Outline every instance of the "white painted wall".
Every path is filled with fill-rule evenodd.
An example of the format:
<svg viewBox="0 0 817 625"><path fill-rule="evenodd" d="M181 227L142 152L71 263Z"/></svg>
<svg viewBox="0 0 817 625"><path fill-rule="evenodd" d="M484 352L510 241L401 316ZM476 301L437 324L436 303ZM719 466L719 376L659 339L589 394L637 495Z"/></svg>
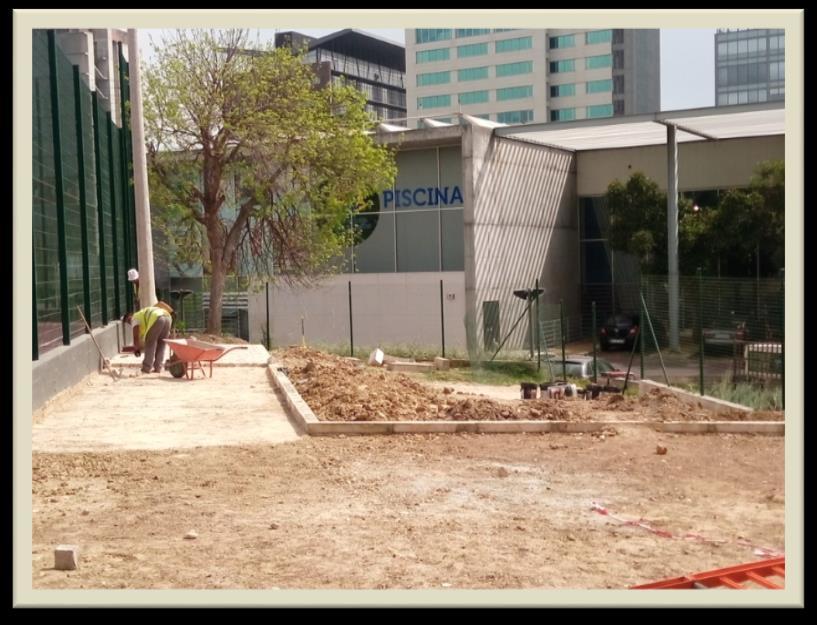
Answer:
<svg viewBox="0 0 817 625"><path fill-rule="evenodd" d="M441 342L440 280L443 280L443 303L446 350L465 351L465 305L463 272L343 274L326 279L322 284L311 288L270 285L270 333L274 347L301 344L301 320L303 316L305 338L308 345L350 345L348 282L352 282L352 302L355 348L397 345L440 349ZM266 324L265 290L258 293L251 293L249 299L250 342L262 342Z"/></svg>
<svg viewBox="0 0 817 625"><path fill-rule="evenodd" d="M723 189L747 185L757 164L763 160L784 159L785 138L779 135L775 136L713 141L679 143L679 191L707 189ZM667 170L667 151L665 145L646 147L588 151L579 152L577 156L577 187L579 196L605 195L609 184L616 179L624 181L637 171L642 172L657 183L661 189L666 190Z"/></svg>

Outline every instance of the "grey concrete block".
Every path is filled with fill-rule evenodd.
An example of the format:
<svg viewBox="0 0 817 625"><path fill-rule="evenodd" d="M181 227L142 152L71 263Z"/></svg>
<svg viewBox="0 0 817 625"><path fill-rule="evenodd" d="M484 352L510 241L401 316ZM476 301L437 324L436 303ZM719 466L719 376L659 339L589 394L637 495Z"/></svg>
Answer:
<svg viewBox="0 0 817 625"><path fill-rule="evenodd" d="M394 362L386 365L389 371L410 373L419 372L429 372L434 370L434 364L430 363L416 363Z"/></svg>
<svg viewBox="0 0 817 625"><path fill-rule="evenodd" d="M58 545L55 550L55 570L75 570L78 566L78 558L79 548L74 545Z"/></svg>
<svg viewBox="0 0 817 625"><path fill-rule="evenodd" d="M448 359L440 357L435 357L434 362L434 366L436 370L446 371L450 369L450 362Z"/></svg>

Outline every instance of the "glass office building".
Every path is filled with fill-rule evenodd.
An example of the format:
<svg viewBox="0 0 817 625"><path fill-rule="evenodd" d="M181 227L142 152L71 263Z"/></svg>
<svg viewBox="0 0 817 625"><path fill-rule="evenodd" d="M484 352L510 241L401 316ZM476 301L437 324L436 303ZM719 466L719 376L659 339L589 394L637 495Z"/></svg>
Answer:
<svg viewBox="0 0 817 625"><path fill-rule="evenodd" d="M716 85L716 105L719 106L781 100L785 100L785 45L783 29L721 29L715 33Z"/></svg>

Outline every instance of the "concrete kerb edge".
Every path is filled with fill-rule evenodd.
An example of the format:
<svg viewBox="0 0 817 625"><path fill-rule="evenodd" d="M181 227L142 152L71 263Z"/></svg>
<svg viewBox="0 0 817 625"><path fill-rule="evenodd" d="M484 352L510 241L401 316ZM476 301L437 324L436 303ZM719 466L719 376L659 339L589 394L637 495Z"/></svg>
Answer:
<svg viewBox="0 0 817 625"><path fill-rule="evenodd" d="M755 411L752 408L710 396L696 394L685 390L672 387L666 385L652 380L644 379L639 381L639 394L643 394L653 389L658 389L671 394L690 405L695 406L700 406L707 409L715 411L725 411L730 410L750 413Z"/></svg>
<svg viewBox="0 0 817 625"><path fill-rule="evenodd" d="M405 421L329 422L320 421L276 363L272 363L267 366L271 381L284 397L287 410L308 435L359 435L413 433L540 433L546 432L565 433L589 433L624 427L642 427L668 433L723 433L784 435L786 425L782 422L736 422L728 421L694 422L599 421L587 422L553 421Z"/></svg>

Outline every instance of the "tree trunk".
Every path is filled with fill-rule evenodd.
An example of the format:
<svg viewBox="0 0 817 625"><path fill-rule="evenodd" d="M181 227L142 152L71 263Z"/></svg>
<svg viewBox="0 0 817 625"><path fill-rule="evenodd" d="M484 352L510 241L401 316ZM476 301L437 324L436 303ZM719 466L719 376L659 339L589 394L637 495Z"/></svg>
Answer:
<svg viewBox="0 0 817 625"><path fill-rule="evenodd" d="M220 263L213 263L211 275L210 298L209 312L206 332L209 334L220 335L222 331L222 305L226 273L224 266Z"/></svg>

